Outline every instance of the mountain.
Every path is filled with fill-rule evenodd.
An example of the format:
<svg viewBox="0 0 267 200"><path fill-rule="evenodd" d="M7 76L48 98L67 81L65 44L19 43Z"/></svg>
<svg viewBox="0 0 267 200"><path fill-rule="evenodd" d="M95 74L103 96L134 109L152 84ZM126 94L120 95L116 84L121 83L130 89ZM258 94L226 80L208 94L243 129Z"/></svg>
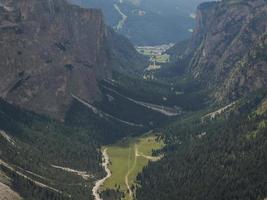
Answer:
<svg viewBox="0 0 267 200"><path fill-rule="evenodd" d="M266 0L228 0L201 4L198 8L196 29L191 38L177 44L167 52L171 57L171 62L163 65L161 69L150 73L155 77L152 81L141 76L147 63L146 58L137 53L131 41L105 25L103 13L98 9L80 7L64 0L0 0L0 189L0 198L36 200L88 200L98 199L98 195L105 200L117 200L121 198L142 200L191 199L220 200L238 199L247 200L264 200L267 196L266 180L267 130L266 51ZM147 12L142 12L144 8L158 15L174 14L175 1L165 1L134 0L116 1L93 1L98 5L104 5L109 12L114 7L117 13L124 14L134 8L139 8L138 15L143 17ZM168 19L165 23L169 28L176 23ZM192 8L192 0L181 3ZM145 26L153 25L150 20L145 20ZM120 21L123 28L128 23ZM184 13L188 13L187 7L183 7Z"/></svg>
<svg viewBox="0 0 267 200"><path fill-rule="evenodd" d="M55 1L38 1L32 0L27 2L19 1L2 1L1 6L1 27L0 31L1 37L1 61L1 97L9 102L39 113L46 114L58 118L62 117L66 111L67 107L72 100L72 94L80 97L89 101L89 102L100 98L100 93L97 85L97 81L109 76L110 73L107 67L107 53L103 47L106 39L106 31L101 10L90 10L84 9L68 4L63 0Z"/></svg>
<svg viewBox="0 0 267 200"><path fill-rule="evenodd" d="M179 80L192 79L198 82L201 87L212 98L207 101L207 107L190 114L183 115L161 129L166 146L162 153L166 154L163 159L146 167L138 177L136 187L136 200L153 200L178 199L189 200L196 199L215 200L235 199L250 200L254 199L263 200L267 198L266 177L265 168L266 170L267 112L266 106L267 90L267 20L267 2L263 0L253 0L239 1L225 0L225 1L206 3L202 4L198 7L197 22L196 28L191 39L182 43L178 43L169 52L172 56L172 64L162 69L157 78L168 78L172 80Z"/></svg>
<svg viewBox="0 0 267 200"><path fill-rule="evenodd" d="M213 90L213 96L217 102L229 102L237 99L261 88L266 88L267 82L267 73L266 68L267 62L266 58L267 52L267 23L266 19L267 15L267 8L266 1L261 0L255 1L227 1L206 3L199 5L197 13L197 23L195 31L189 43L182 53L177 50L175 55L177 68L182 68L196 79L205 83L209 89ZM185 44L177 44L176 49L183 46Z"/></svg>
<svg viewBox="0 0 267 200"><path fill-rule="evenodd" d="M70 4L64 0L29 0L25 1L7 0L0 0L0 56L1 60L0 69L0 186L0 198L17 199L93 199L92 190L95 181L101 178L104 174L100 165L101 161L101 145L116 141L129 134L143 131L143 127L131 127L131 123L116 118L109 114L103 115L104 111L100 111L100 116L95 113L95 107L92 112L93 103L106 101L107 95L101 86L101 82L112 77L112 74L118 71L131 74L143 71L145 58L137 53L131 43L125 38L112 31L105 25L103 16L101 11L96 9L86 9ZM136 112L145 111L140 105ZM149 113L149 108L144 112ZM125 106L129 105L129 100ZM123 44L118 42L122 40Z"/></svg>
<svg viewBox="0 0 267 200"><path fill-rule="evenodd" d="M101 157L99 150L99 144L96 139L96 134L94 130L71 127L60 122L28 111L7 103L0 98L0 178L1 197L14 200L7 195L13 194L15 190L20 196L16 195L14 199L57 199L57 200L78 199L84 200L87 199L94 199L91 193L93 187L94 181L104 175L99 164Z"/></svg>
<svg viewBox="0 0 267 200"><path fill-rule="evenodd" d="M148 200L152 199L159 200L171 199L178 200L183 199L188 200L201 198L208 200L239 199L248 200L257 199L262 200L266 199L267 194L267 190L265 182L266 178L265 170L267 166L266 161L267 122L266 97L266 90L264 95L255 93L251 96L240 101L222 112L220 108L211 113L217 113L213 119L205 116L211 116L207 110L203 113L199 112L189 116L184 116L161 130L167 146L164 151L165 156L161 161L154 163L150 163L138 177L137 185L136 199L141 200Z"/></svg>
<svg viewBox="0 0 267 200"><path fill-rule="evenodd" d="M141 134L149 129L168 120L168 116L158 111L160 106L145 103L143 98L137 103L128 92L127 96L120 92L114 77L121 76L129 82L136 74L143 71L147 60L138 53L128 39L116 33L105 25L102 13L99 9L87 9L71 4L64 0L29 0L25 1L7 0L0 0L0 56L2 61L0 65L0 184L0 196L4 198L10 195L18 199L94 199L92 192L95 182L105 175L101 165L101 146L115 142L125 137ZM154 110L149 107L154 106ZM176 113L175 109L171 110Z"/></svg>
<svg viewBox="0 0 267 200"><path fill-rule="evenodd" d="M69 0L72 2L86 7L97 8L101 8L105 16L108 25L114 28L118 32L126 36L136 45L155 45L179 41L189 38L191 34L191 30L194 26L195 9L197 5L204 1L200 0L181 1L171 0L165 0L164 2L160 0L109 0L83 0L79 1L75 0Z"/></svg>
<svg viewBox="0 0 267 200"><path fill-rule="evenodd" d="M145 58L138 54L130 43L121 36L115 36L116 32L108 31L101 11L96 9L85 9L68 3L63 0L51 1L38 1L32 0L27 2L21 1L1 1L0 7L1 11L0 16L0 32L2 45L0 46L1 54L0 75L1 77L0 96L8 102L38 113L48 115L58 119L64 119L65 114L69 106L73 100L73 96L77 96L88 102L92 102L101 99L101 93L98 86L98 81L111 77L112 72L115 68L126 73L128 68L130 71L137 66L142 71L145 66ZM117 40L116 37L127 41L121 46L116 44ZM127 54L128 67L121 58L126 57L123 53Z"/></svg>

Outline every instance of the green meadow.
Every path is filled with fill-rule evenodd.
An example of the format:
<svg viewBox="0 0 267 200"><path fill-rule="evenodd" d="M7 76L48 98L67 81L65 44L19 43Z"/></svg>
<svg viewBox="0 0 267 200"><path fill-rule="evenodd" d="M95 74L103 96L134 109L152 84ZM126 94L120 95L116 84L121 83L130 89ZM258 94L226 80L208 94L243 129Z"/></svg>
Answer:
<svg viewBox="0 0 267 200"><path fill-rule="evenodd" d="M157 136L149 134L138 138L129 138L125 139L114 145L103 147L107 148L107 152L109 156L110 161L109 168L112 174L112 176L106 181L102 187L102 190L109 189L113 189L121 191L125 194L125 200L131 200L134 193L134 187L136 184L136 177L149 162L150 161L155 161L161 158L153 157L152 154L153 150L157 150L163 148L164 145L162 141L157 141ZM129 187L131 188L131 192L129 191Z"/></svg>

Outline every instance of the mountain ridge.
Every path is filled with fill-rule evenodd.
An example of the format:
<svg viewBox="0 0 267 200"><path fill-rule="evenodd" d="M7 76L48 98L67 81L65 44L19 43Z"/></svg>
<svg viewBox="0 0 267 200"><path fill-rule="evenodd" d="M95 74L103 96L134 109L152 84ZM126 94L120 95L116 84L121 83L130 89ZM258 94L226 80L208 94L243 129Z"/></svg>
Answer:
<svg viewBox="0 0 267 200"><path fill-rule="evenodd" d="M102 96L98 86L98 82L107 78L111 78L114 70L134 74L142 72L145 67L146 58L138 54L130 42L122 36L118 35L105 25L104 18L101 10L83 8L72 4L65 0L49 1L43 0L39 1L33 0L27 1L1 0L0 26L1 44L0 49L2 53L0 57L2 61L0 65L1 84L0 89L0 96L8 102L38 113L48 115L57 119L64 120L64 116L73 100L72 95L78 96L90 103L101 100Z"/></svg>
<svg viewBox="0 0 267 200"><path fill-rule="evenodd" d="M198 7L196 27L192 37L187 46L183 52L177 50L175 55L177 68L184 68L185 72L194 78L206 84L207 88L213 90L212 95L217 102L230 102L259 89L264 88L267 84L266 58L267 50L267 24L266 20L267 14L267 8L266 1L262 0L254 1L227 1L203 3ZM178 50L179 43L176 46ZM181 65L178 63L187 63Z"/></svg>

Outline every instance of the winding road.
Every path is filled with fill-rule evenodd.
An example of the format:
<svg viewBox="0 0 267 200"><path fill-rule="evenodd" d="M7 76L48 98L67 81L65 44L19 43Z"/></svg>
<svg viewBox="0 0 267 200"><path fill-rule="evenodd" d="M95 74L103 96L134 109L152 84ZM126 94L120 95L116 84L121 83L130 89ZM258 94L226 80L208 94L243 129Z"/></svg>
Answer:
<svg viewBox="0 0 267 200"><path fill-rule="evenodd" d="M122 12L117 4L114 4L114 7L118 12L121 16L122 18L118 23L118 24L116 28L118 30L122 29L128 17Z"/></svg>
<svg viewBox="0 0 267 200"><path fill-rule="evenodd" d="M139 101L136 100L121 94L115 90L105 86L103 86L103 88L116 94L123 98L128 100L138 105L142 106L146 108L160 113L166 116L171 117L179 115L179 113L176 109L169 107L153 104L145 102Z"/></svg>
<svg viewBox="0 0 267 200"><path fill-rule="evenodd" d="M86 106L88 108L93 111L93 113L99 116L100 117L104 117L109 118L124 124L131 126L139 127L143 127L143 125L141 124L137 124L123 120L111 115L100 110L87 102L76 96L72 94L72 97L82 104Z"/></svg>
<svg viewBox="0 0 267 200"><path fill-rule="evenodd" d="M109 161L109 157L107 153L107 148L105 148L102 153L103 155L103 160L102 165L104 168L106 172L106 176L103 178L97 181L96 181L95 185L92 190L93 194L93 195L95 198L95 200L102 200L102 198L100 196L99 190L100 188L104 183L107 179L111 177L111 172L109 168L108 167Z"/></svg>

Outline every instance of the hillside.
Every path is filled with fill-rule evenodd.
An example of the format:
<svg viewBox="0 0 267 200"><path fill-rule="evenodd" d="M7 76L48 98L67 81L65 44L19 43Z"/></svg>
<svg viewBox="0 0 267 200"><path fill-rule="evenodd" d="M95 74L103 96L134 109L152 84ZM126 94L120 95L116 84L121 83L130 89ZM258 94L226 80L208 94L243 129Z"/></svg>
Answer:
<svg viewBox="0 0 267 200"><path fill-rule="evenodd" d="M207 107L196 112L186 114L178 118L161 129L162 137L166 142L165 158L156 163L152 163L139 175L137 183L141 185L136 192L136 200L150 200L181 199L185 200L200 199L214 199L218 200L227 199L257 199L261 200L266 199L267 194L266 179L266 145L267 138L266 113L267 63L266 34L267 26L266 22L267 8L267 2L262 0L249 1L226 1L207 3L202 4L198 7L197 26L191 40L176 45L168 51L172 57L172 63L157 73L157 79L170 79L179 80L184 77L189 77L200 83L212 100L207 103Z"/></svg>
<svg viewBox="0 0 267 200"><path fill-rule="evenodd" d="M164 152L166 157L157 163L152 163L139 175L138 180L139 187L136 193L136 199L141 200L149 200L182 199L187 200L199 198L209 200L238 199L249 200L256 199L263 200L267 197L266 178L266 160L267 140L266 111L258 113L257 111L264 101L264 96L261 94L253 94L253 96L238 103L212 120L208 119L202 122L201 117L205 116L205 112L200 113L181 118L162 130L167 146Z"/></svg>
<svg viewBox="0 0 267 200"><path fill-rule="evenodd" d="M1 79L0 96L9 102L39 113L46 114L55 118L62 118L72 100L71 94L74 94L89 101L93 101L102 98L97 85L97 81L109 76L110 72L107 66L108 61L107 52L103 47L106 39L106 32L102 14L100 10L88 10L67 4L64 0L52 1L40 1L32 0L24 3L20 1L4 1L1 5L0 21L1 47L1 61L0 73Z"/></svg>
<svg viewBox="0 0 267 200"><path fill-rule="evenodd" d="M177 58L172 68L176 67L178 72L185 71L195 79L199 80L205 83L207 87L213 90L213 97L219 102L230 102L259 89L266 87L267 83L266 59L267 53L267 24L266 20L267 14L267 5L265 0L259 0L255 1L226 1L201 4L198 8L197 23L195 31L188 45L183 52L177 50L176 54L172 52L173 56ZM176 50L184 44L177 44Z"/></svg>
<svg viewBox="0 0 267 200"><path fill-rule="evenodd" d="M0 97L11 103L33 111L63 120L66 112L69 106L73 100L72 95L78 96L86 101L91 102L101 100L102 96L98 86L98 81L111 77L113 69L125 72L136 73L142 71L145 67L146 60L136 52L134 48L127 40L113 32L107 30L101 10L92 9L84 9L77 6L68 4L65 0L51 1L40 1L32 0L25 3L14 1L3 1L0 5L0 32L2 45L0 47L1 54L0 75L1 76ZM125 42L122 46L118 43L122 38Z"/></svg>
<svg viewBox="0 0 267 200"><path fill-rule="evenodd" d="M100 162L101 156L98 150L99 146L96 140L94 130L69 127L57 121L20 109L0 100L0 182L18 193L24 199L89 199L93 199L91 189L95 180L103 174L102 170L98 163ZM55 166L70 168L87 176L79 175L76 173L57 168Z"/></svg>
<svg viewBox="0 0 267 200"><path fill-rule="evenodd" d="M0 0L0 185L0 199L51 200L190 200L200 199L211 200L266 200L267 196L266 174L267 164L267 34L267 0L227 0L204 3L198 6L196 27L192 37L176 44L166 52L170 57L170 62L163 63L161 68L151 72L151 78L146 78L144 71L147 65L147 57L138 53L130 41L143 45L173 41L172 35L180 40L188 37L188 31L183 37L185 27L192 22L187 21L197 0L184 1L168 0L164 3L160 0L66 0ZM105 24L105 17L115 30ZM123 33L126 37L117 33Z"/></svg>
<svg viewBox="0 0 267 200"><path fill-rule="evenodd" d="M148 63L148 58L138 53L131 42L125 37L124 36L117 33L113 30L111 28L107 28L107 42L109 51L110 65L113 71L114 71L127 75L134 76L138 76L142 75L145 68L147 67Z"/></svg>

